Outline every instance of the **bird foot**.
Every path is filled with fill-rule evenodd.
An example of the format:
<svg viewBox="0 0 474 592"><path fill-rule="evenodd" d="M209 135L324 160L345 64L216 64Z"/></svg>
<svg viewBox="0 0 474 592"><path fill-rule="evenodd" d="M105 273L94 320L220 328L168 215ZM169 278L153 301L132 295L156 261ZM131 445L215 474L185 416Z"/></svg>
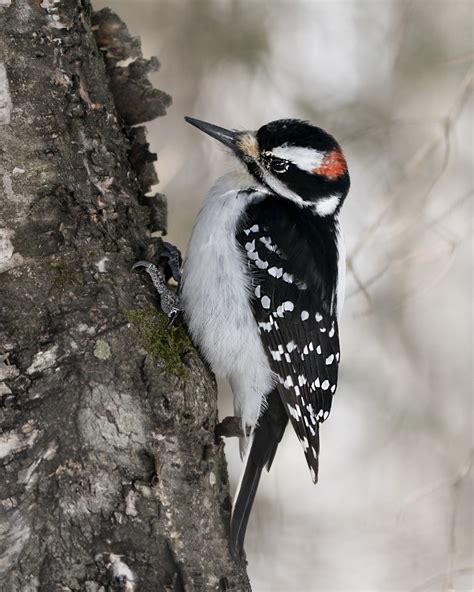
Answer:
<svg viewBox="0 0 474 592"><path fill-rule="evenodd" d="M250 430L248 429L246 435L242 428L242 422L240 417L232 416L228 416L215 426L215 434L216 438L227 437L236 437L243 438L250 435Z"/></svg>
<svg viewBox="0 0 474 592"><path fill-rule="evenodd" d="M132 265L132 271L143 267L151 278L154 286L160 296L160 306L162 311L168 316L169 320L167 328L172 326L182 311L178 296L167 284L164 274L159 270L157 266L147 261L141 260ZM175 249L176 253L170 252L168 262L174 278L179 281L181 275L179 265L179 251L168 243L164 243Z"/></svg>

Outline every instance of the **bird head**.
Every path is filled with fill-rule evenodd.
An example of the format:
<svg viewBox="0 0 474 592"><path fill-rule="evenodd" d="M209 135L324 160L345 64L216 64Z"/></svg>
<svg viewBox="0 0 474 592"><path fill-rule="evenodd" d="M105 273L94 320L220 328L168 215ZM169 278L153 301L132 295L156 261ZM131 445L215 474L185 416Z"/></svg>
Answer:
<svg viewBox="0 0 474 592"><path fill-rule="evenodd" d="M285 119L273 121L263 126L257 131L246 131L230 130L186 116L186 121L219 141L230 149L259 183L278 196L289 199L303 207L311 207L320 217L333 216L338 212L349 190L350 180L345 158L339 145L329 133L307 122L295 119Z"/></svg>

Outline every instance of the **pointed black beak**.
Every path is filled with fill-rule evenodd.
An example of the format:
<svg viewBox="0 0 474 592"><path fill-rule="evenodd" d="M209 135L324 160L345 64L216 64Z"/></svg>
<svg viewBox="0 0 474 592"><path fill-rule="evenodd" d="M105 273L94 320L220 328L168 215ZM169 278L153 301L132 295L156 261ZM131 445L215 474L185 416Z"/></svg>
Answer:
<svg viewBox="0 0 474 592"><path fill-rule="evenodd" d="M185 121L196 127L205 133L209 135L230 148L235 151L237 150L236 141L239 135L239 132L233 131L196 119L185 116Z"/></svg>

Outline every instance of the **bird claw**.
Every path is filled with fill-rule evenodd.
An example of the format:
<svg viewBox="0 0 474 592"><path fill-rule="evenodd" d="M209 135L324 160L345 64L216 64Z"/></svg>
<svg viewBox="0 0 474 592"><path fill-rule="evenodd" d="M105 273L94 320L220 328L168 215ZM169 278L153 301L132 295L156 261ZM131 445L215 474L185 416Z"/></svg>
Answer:
<svg viewBox="0 0 474 592"><path fill-rule="evenodd" d="M169 320L166 329L169 329L174 323L179 316L182 310L179 303L179 299L175 292L168 287L164 276L157 266L150 262L143 260L138 261L132 266L131 271L138 269L143 267L151 278L154 286L160 296L160 306L162 311L168 316Z"/></svg>
<svg viewBox="0 0 474 592"><path fill-rule="evenodd" d="M135 271L137 269L141 267L145 267L148 270L149 267L153 265L153 264L149 262L144 260L140 260L133 264L132 268L131 266L131 271Z"/></svg>

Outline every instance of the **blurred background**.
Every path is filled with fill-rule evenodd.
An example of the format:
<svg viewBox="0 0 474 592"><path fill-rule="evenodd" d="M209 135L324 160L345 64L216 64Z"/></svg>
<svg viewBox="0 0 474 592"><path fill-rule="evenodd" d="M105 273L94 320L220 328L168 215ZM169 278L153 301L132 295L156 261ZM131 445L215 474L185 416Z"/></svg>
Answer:
<svg viewBox="0 0 474 592"><path fill-rule="evenodd" d="M472 0L329 0L325 1L189 0L95 0L95 9L110 5L142 40L144 56L158 55L163 67L151 80L174 98L168 115L148 125L152 150L158 152L159 187L169 199L169 239L185 252L195 216L211 182L234 165L219 145L183 122L186 114L226 127L255 129L271 120L283 117L305 118L335 134L347 155L353 185L342 212L348 255L347 299L341 323L342 368L340 381L330 420L322 426L320 481L313 487L301 449L293 433L288 430L270 473L263 476L248 531L246 547L253 592L397 591L401 592L474 590L473 530L472 297L473 106L472 97L474 37ZM241 470L237 440L225 444L233 490ZM227 385L220 384L220 415L232 414L231 397Z"/></svg>

